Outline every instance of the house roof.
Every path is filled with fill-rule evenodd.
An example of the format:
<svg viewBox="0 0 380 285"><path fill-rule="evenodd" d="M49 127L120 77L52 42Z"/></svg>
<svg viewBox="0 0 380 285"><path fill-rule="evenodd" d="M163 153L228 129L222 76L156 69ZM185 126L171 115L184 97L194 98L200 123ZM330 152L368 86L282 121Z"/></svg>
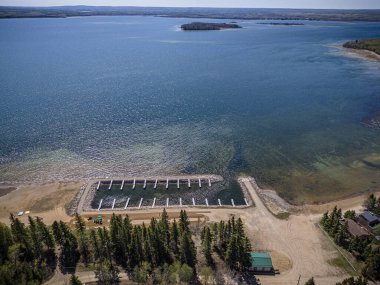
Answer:
<svg viewBox="0 0 380 285"><path fill-rule="evenodd" d="M364 219L368 221L369 223L377 221L380 221L380 219L375 215L371 212L369 211L364 211L361 215Z"/></svg>
<svg viewBox="0 0 380 285"><path fill-rule="evenodd" d="M348 230L351 235L356 236L364 236L369 235L369 233L354 221L351 219L346 219L348 227Z"/></svg>
<svg viewBox="0 0 380 285"><path fill-rule="evenodd" d="M273 267L271 257L268 252L251 252L250 255L251 255L252 267Z"/></svg>

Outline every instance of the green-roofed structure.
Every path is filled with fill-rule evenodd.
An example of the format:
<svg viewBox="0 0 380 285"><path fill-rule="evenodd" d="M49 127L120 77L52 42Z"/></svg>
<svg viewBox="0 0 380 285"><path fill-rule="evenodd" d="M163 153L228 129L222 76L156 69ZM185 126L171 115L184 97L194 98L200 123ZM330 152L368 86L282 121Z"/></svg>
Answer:
<svg viewBox="0 0 380 285"><path fill-rule="evenodd" d="M271 257L268 252L252 252L250 253L252 266L251 266L250 270L256 272L269 272L273 271L273 266Z"/></svg>

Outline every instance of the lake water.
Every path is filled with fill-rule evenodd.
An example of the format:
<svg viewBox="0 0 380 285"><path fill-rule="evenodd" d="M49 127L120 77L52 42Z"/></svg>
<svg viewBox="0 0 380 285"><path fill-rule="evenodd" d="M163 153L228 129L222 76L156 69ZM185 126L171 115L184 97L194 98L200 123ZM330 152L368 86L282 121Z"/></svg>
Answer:
<svg viewBox="0 0 380 285"><path fill-rule="evenodd" d="M0 181L32 181L71 180L110 176L155 175L186 173L212 173L231 178L243 173L254 176L260 185L276 189L283 197L298 203L331 199L380 187L380 168L368 166L363 160L380 163L380 132L362 127L360 120L380 109L380 63L346 56L344 52L333 46L348 40L380 36L380 23L305 22L306 26L280 26L258 25L256 21L239 21L244 29L201 32L181 32L177 26L193 20L152 17L84 17L63 19L19 19L0 20Z"/></svg>

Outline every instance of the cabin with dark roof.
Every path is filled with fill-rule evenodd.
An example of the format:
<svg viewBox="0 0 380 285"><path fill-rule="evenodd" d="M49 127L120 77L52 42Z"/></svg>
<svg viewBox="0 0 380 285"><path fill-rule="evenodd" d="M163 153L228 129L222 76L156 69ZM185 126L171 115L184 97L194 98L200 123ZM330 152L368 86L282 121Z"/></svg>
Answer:
<svg viewBox="0 0 380 285"><path fill-rule="evenodd" d="M371 229L376 225L380 223L380 220L376 215L369 211L364 211L363 213L359 215L358 220L358 222L362 225Z"/></svg>
<svg viewBox="0 0 380 285"><path fill-rule="evenodd" d="M350 219L345 219L345 223L346 221L348 226L348 231L352 236L359 237L366 237L370 235L368 231L363 227L356 223L354 220Z"/></svg>

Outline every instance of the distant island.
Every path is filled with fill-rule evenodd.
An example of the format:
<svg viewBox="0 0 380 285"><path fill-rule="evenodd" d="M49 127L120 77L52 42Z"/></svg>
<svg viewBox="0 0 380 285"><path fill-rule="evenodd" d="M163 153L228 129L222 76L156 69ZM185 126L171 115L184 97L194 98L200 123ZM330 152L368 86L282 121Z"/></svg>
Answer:
<svg viewBox="0 0 380 285"><path fill-rule="evenodd" d="M347 42L343 44L343 47L348 48L362 50L367 50L375 53L378 55L380 55L380 38L375 38L373 39L366 39L351 41Z"/></svg>
<svg viewBox="0 0 380 285"><path fill-rule="evenodd" d="M185 31L199 31L214 30L231 29L235 29L242 28L242 27L236 24L232 23L215 23L195 22L191 22L193 23L185 24L181 25L181 29Z"/></svg>
<svg viewBox="0 0 380 285"><path fill-rule="evenodd" d="M263 22L262 23L258 23L256 24L266 25L283 26L302 26L306 24L300 23L295 23L283 22L285 23L277 22L271 22L267 23Z"/></svg>

